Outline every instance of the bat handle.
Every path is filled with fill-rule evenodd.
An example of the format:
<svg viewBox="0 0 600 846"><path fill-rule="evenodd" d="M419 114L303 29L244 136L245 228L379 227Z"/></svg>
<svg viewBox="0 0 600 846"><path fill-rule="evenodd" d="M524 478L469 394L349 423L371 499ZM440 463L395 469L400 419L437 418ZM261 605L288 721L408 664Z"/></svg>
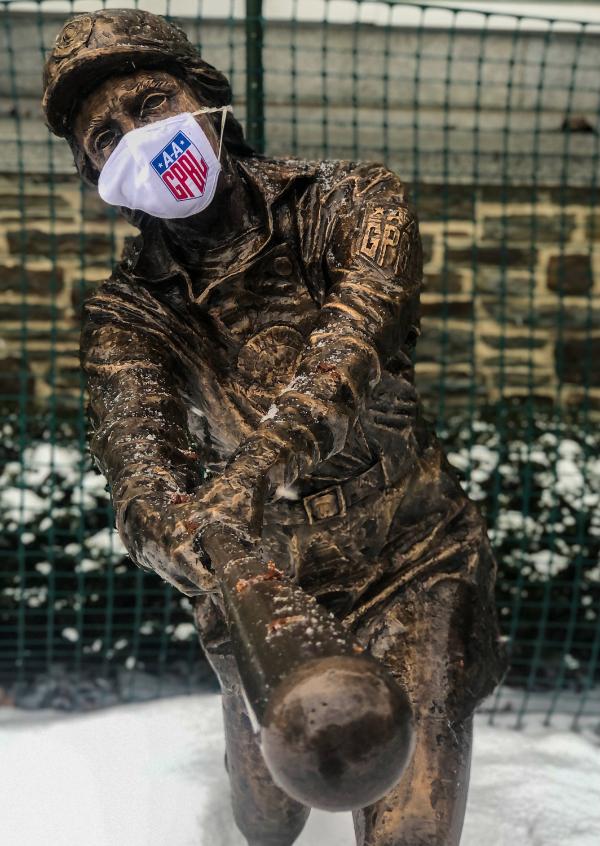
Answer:
<svg viewBox="0 0 600 846"><path fill-rule="evenodd" d="M212 526L205 531L202 538L202 547L210 559L212 568L219 579L223 578L228 567L241 559L248 559L248 566L252 567L251 561L255 562L254 566L261 566L254 550L250 551L244 543L231 531L220 525Z"/></svg>

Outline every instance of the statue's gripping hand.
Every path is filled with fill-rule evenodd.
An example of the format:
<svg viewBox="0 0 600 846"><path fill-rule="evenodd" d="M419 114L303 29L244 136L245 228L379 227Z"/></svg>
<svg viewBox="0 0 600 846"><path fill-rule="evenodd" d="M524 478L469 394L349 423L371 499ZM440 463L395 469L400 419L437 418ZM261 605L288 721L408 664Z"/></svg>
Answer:
<svg viewBox="0 0 600 846"><path fill-rule="evenodd" d="M249 552L260 535L265 497L265 486L255 479L245 478L226 469L222 474L204 482L198 490L190 494L170 493L141 498L132 503L122 528L127 537L135 536L146 539L139 546L136 555L138 565L152 570L188 596L218 590L218 584L210 569L210 560L204 553L202 538L207 530L216 528L232 534Z"/></svg>
<svg viewBox="0 0 600 846"><path fill-rule="evenodd" d="M202 458L191 439L187 423L187 411L178 382L179 372L165 339L155 333L149 319L141 329L142 317L136 319L134 294L125 299L118 283L109 283L87 305L81 341L82 365L87 378L91 430L90 449L110 485L117 528L131 558L140 566L150 568L188 595L217 590L213 574L204 566L194 544L200 531L210 520L227 525L242 538L248 538L261 518L260 500L240 478L225 474L208 482L203 479Z"/></svg>

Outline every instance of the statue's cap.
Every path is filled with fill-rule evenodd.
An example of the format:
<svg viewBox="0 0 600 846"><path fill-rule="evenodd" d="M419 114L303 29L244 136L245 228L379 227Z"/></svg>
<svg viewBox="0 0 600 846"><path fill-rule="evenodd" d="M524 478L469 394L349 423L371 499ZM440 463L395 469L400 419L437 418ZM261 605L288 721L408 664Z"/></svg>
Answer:
<svg viewBox="0 0 600 846"><path fill-rule="evenodd" d="M48 127L58 136L67 136L70 132L74 109L81 99L108 76L144 68L170 70L202 86L207 101L215 105L224 105L231 101L231 91L226 77L202 59L182 29L160 16L144 11L132 9L111 9L75 16L65 22L45 63L43 82L44 91L42 103Z"/></svg>

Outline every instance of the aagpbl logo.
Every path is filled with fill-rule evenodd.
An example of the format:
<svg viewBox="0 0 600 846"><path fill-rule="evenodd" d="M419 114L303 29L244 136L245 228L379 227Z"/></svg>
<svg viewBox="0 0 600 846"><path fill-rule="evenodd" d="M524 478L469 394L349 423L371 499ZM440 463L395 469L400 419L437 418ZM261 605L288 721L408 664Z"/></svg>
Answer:
<svg viewBox="0 0 600 846"><path fill-rule="evenodd" d="M204 194L209 170L208 166L198 149L183 132L178 132L173 138L151 161L151 165L177 201L182 201L200 197Z"/></svg>

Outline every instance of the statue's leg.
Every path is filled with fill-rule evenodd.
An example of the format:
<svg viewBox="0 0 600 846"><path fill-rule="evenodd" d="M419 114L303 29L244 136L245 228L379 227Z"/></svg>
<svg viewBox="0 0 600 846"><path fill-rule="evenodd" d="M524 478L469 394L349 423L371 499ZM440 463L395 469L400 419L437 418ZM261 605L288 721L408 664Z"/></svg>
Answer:
<svg viewBox="0 0 600 846"><path fill-rule="evenodd" d="M265 765L255 736L241 691L241 682L235 660L228 648L226 636L220 620L216 621L214 611L207 606L208 597L196 602L196 617L204 651L220 682L224 720L227 768L230 782L233 812L236 823L250 846L291 846L300 834L311 810L293 800L274 783Z"/></svg>
<svg viewBox="0 0 600 846"><path fill-rule="evenodd" d="M468 688L469 679L464 671L469 659L473 594L463 582L448 577L430 587L413 586L356 632L371 652L386 665L389 671L407 687L414 711L416 744L412 759L398 785L379 801L353 814L358 846L458 846L464 818L469 778L472 739L471 692Z"/></svg>

